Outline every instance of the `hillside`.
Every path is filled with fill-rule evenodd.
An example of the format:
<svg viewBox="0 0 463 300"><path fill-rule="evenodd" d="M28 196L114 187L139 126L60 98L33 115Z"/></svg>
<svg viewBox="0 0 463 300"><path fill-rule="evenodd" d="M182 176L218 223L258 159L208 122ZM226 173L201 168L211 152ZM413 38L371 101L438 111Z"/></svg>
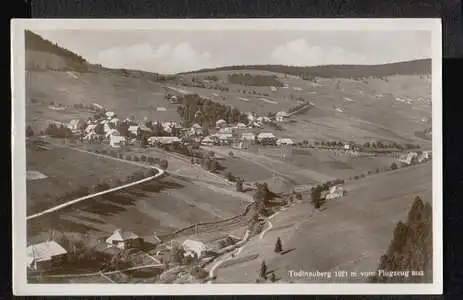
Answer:
<svg viewBox="0 0 463 300"><path fill-rule="evenodd" d="M172 76L135 70L111 69L87 63L84 58L46 40L31 32L26 33L26 43L27 71L26 75L27 113L27 123L37 130L43 130L51 119L66 122L76 118L89 118L89 112L74 109L76 104L87 106L97 103L123 117L133 116L139 120L181 121L176 105L166 100L166 86L196 94L238 109L243 113L253 112L263 116L280 111L288 111L301 104L301 99L315 104L315 108L295 115L291 123L282 125L282 130L277 130L276 135L300 140L335 139L344 140L355 139L368 140L376 138L406 143L413 141L430 144L429 140L420 135L431 123L431 75L415 75L430 72L430 59L376 66L330 66L308 67L268 66L237 66ZM51 104L64 106L64 110L56 111L49 108ZM310 80L287 74L300 75L303 70ZM374 76L360 79L355 77L367 75ZM230 77L230 73L240 75ZM380 77L389 74L395 75Z"/></svg>
<svg viewBox="0 0 463 300"><path fill-rule="evenodd" d="M84 71L88 69L88 62L81 56L73 52L63 48L53 43L30 31L26 30L25 33L26 61L26 69L37 69L41 70L45 69L64 70Z"/></svg>
<svg viewBox="0 0 463 300"><path fill-rule="evenodd" d="M255 70L280 73L297 76L332 78L353 78L376 77L383 77L397 75L413 75L430 74L431 70L431 59L423 59L417 60L377 65L328 65L308 67L304 67L280 65L240 65L206 69L182 73L181 74L196 74L208 72L223 71L251 70Z"/></svg>

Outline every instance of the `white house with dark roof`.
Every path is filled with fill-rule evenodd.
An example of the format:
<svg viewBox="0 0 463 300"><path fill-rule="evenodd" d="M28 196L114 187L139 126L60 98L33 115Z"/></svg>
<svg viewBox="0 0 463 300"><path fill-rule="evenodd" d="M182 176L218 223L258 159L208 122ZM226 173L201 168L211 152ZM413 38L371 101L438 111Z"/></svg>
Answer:
<svg viewBox="0 0 463 300"><path fill-rule="evenodd" d="M277 145L293 145L294 143L292 139L286 138L282 138L277 140Z"/></svg>
<svg viewBox="0 0 463 300"><path fill-rule="evenodd" d="M68 251L55 241L46 241L44 242L28 246L26 251L27 255L27 265L29 269L36 270L45 270L54 268L60 266L66 260Z"/></svg>
<svg viewBox="0 0 463 300"><path fill-rule="evenodd" d="M262 142L266 140L276 141L277 139L275 135L273 133L269 132L262 132L257 135L257 140L260 142Z"/></svg>
<svg viewBox="0 0 463 300"><path fill-rule="evenodd" d="M111 147L116 148L118 148L126 144L126 138L122 136L118 135L110 135L110 143Z"/></svg>
<svg viewBox="0 0 463 300"><path fill-rule="evenodd" d="M200 258L205 254L208 249L207 248L205 244L199 241L188 239L184 241L182 245L183 249L188 253L188 252L196 254L197 257Z"/></svg>
<svg viewBox="0 0 463 300"><path fill-rule="evenodd" d="M143 239L136 234L132 232L121 229L116 229L111 236L106 239L106 243L111 247L115 247L120 249L124 249L135 248L140 247L143 243Z"/></svg>

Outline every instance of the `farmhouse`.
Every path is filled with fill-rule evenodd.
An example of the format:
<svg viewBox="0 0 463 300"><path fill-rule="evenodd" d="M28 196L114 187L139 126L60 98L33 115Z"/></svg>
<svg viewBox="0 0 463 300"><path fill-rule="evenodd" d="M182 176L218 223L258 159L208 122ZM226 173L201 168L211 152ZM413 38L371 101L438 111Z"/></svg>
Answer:
<svg viewBox="0 0 463 300"><path fill-rule="evenodd" d="M207 250L207 248L205 244L201 242L193 240L188 239L184 241L182 245L183 249L188 253L193 253L199 258L200 258L204 255Z"/></svg>
<svg viewBox="0 0 463 300"><path fill-rule="evenodd" d="M126 144L126 140L125 137L118 135L110 135L110 143L111 147L116 148L118 148Z"/></svg>
<svg viewBox="0 0 463 300"><path fill-rule="evenodd" d="M53 268L58 267L66 260L67 256L67 251L61 245L54 241L48 241L37 244L31 245L27 248L27 263L29 268L33 270L48 270Z"/></svg>
<svg viewBox="0 0 463 300"><path fill-rule="evenodd" d="M293 145L294 143L291 139L287 138L282 138L277 140L277 145L283 145L281 144L289 145Z"/></svg>
<svg viewBox="0 0 463 300"><path fill-rule="evenodd" d="M332 186L327 193L325 197L326 200L341 200L344 195L344 191L342 187L338 186Z"/></svg>
<svg viewBox="0 0 463 300"><path fill-rule="evenodd" d="M418 154L415 152L411 152L404 156L402 156L397 160L403 164L408 165L409 165L416 161L418 157Z"/></svg>
<svg viewBox="0 0 463 300"><path fill-rule="evenodd" d="M276 136L273 133L269 133L263 132L257 135L257 141L262 144L275 144L277 140Z"/></svg>
<svg viewBox="0 0 463 300"><path fill-rule="evenodd" d="M143 239L139 237L139 236L132 232L123 230L121 229L116 229L110 237L106 239L106 243L111 247L115 247L121 249L123 249L136 248L141 246L143 242Z"/></svg>
<svg viewBox="0 0 463 300"><path fill-rule="evenodd" d="M170 145L176 143L180 143L181 141L181 139L177 137L163 136L153 136L149 138L148 139L148 143L151 145L159 144L164 145Z"/></svg>

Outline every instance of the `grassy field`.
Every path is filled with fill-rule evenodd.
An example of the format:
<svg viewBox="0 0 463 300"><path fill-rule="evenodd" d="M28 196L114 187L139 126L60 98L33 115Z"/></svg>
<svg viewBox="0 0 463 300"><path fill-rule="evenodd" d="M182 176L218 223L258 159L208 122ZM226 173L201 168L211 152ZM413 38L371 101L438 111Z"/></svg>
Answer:
<svg viewBox="0 0 463 300"><path fill-rule="evenodd" d="M288 275L290 270L318 271L323 272L341 270L362 272L375 271L379 257L384 254L392 238L393 229L398 221L405 220L411 204L415 196L419 196L426 201L432 202L431 185L431 163L398 170L394 172L375 175L350 183L346 187L348 194L342 201L328 203L326 211L312 214L312 206L308 203L297 205L278 215L272 220L273 228L261 239L255 238L242 250L238 258L259 253L259 258L224 268L219 268L217 282L251 283L255 281L261 261L265 260L269 271L275 271L276 277L285 282L341 282L340 279L319 280L306 278L292 279ZM283 248L289 252L280 256L273 252L277 236L282 239Z"/></svg>
<svg viewBox="0 0 463 300"><path fill-rule="evenodd" d="M27 169L31 171L37 171L48 177L37 180L27 180L27 206L28 214L35 213L62 203L56 198L63 195L67 192L78 189L80 187L90 187L103 181L114 180L118 179L125 180L131 174L137 171L144 171L145 169L140 167L105 158L95 156L66 148L57 148L52 147L50 150L34 151L28 151L26 156L27 162Z"/></svg>

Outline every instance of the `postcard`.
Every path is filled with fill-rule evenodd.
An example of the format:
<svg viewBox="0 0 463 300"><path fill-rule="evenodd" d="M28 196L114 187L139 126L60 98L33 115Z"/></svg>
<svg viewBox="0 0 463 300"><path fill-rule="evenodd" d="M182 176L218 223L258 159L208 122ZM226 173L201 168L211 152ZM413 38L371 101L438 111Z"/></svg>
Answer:
<svg viewBox="0 0 463 300"><path fill-rule="evenodd" d="M59 19L16 19L11 22L12 69L13 287L15 295L78 295L373 294L442 294L442 144L441 19L181 19L177 20Z"/></svg>

